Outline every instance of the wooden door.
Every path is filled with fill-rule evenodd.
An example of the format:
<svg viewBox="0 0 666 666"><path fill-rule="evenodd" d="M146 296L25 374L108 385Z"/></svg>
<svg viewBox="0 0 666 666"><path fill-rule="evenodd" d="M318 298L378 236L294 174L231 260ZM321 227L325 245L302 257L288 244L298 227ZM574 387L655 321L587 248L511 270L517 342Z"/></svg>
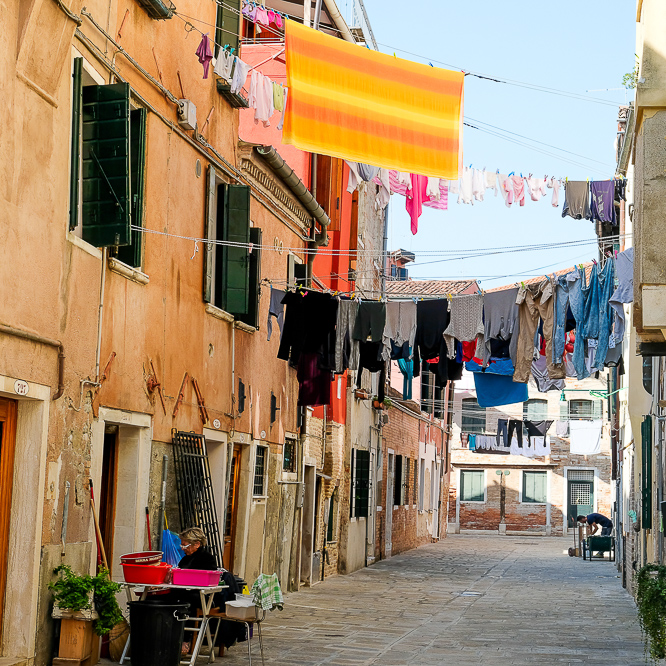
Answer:
<svg viewBox="0 0 666 666"><path fill-rule="evenodd" d="M118 428L114 426L105 431L104 438L102 472L99 498L95 498L98 504L100 532L110 573L112 573L114 559L114 532L116 501L116 496Z"/></svg>
<svg viewBox="0 0 666 666"><path fill-rule="evenodd" d="M239 480L240 476L241 452L241 445L234 446L231 467L229 485L227 490L228 496L226 517L225 518L224 540L223 563L224 568L233 572L235 538L238 507Z"/></svg>
<svg viewBox="0 0 666 666"><path fill-rule="evenodd" d="M10 525L11 505L13 481L14 459L16 429L17 401L0 398L0 543L4 545L0 550L0 640L2 636L3 612L5 604L5 598L7 567L7 559Z"/></svg>

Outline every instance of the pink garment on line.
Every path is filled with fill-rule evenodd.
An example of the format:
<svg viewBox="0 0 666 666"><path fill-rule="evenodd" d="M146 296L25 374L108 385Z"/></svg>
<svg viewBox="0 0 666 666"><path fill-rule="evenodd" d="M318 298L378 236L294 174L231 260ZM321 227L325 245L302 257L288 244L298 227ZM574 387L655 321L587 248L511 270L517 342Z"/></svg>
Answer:
<svg viewBox="0 0 666 666"><path fill-rule="evenodd" d="M274 114L272 81L257 70L252 70L250 86L250 92L248 100L250 108L255 109L255 125L261 120L264 126L269 128L270 124L269 118Z"/></svg>
<svg viewBox="0 0 666 666"><path fill-rule="evenodd" d="M523 178L521 176L517 176L513 175L510 180L512 181L515 200L520 206L525 206L525 186Z"/></svg>
<svg viewBox="0 0 666 666"><path fill-rule="evenodd" d="M268 14L267 10L263 7L257 6L256 14L255 15L255 19L256 23L267 26L269 25L269 21Z"/></svg>
<svg viewBox="0 0 666 666"><path fill-rule="evenodd" d="M428 198L426 193L427 185L427 177L419 175L411 174L411 187L408 191L406 197L406 208L411 220L411 232L415 235L418 230L418 221L422 211L422 205Z"/></svg>
<svg viewBox="0 0 666 666"><path fill-rule="evenodd" d="M423 205L431 208L435 208L441 210L448 210L448 192L447 181L440 179L439 183L440 191L440 196L439 200L428 197L423 201ZM399 194L406 196L409 187L398 180L398 172L394 170L389 170L389 180L390 192Z"/></svg>
<svg viewBox="0 0 666 666"><path fill-rule="evenodd" d="M210 45L210 41L207 33L202 36L202 39L196 51L199 62L203 65L203 79L207 79L209 70L210 62L214 56Z"/></svg>

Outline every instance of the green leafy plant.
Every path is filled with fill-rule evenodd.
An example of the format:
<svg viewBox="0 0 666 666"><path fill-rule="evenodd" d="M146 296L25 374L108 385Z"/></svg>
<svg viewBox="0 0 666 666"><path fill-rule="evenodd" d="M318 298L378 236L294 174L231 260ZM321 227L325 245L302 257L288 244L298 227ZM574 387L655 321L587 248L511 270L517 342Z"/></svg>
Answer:
<svg viewBox="0 0 666 666"><path fill-rule="evenodd" d="M393 404L392 399L387 396L386 396L383 401L384 406L388 408L392 406Z"/></svg>
<svg viewBox="0 0 666 666"><path fill-rule="evenodd" d="M119 584L110 580L108 570L102 567L95 577L86 574L80 575L73 572L69 565L61 565L53 571L60 576L56 581L49 584L49 589L54 592L54 600L60 608L73 611L90 610L94 606L98 616L93 625L95 632L101 636L105 635L115 626L123 620L123 616L115 596L121 588Z"/></svg>
<svg viewBox="0 0 666 666"><path fill-rule="evenodd" d="M639 76L639 59L636 54L636 60L634 68L631 72L625 74L622 79L622 83L625 88L630 89L635 89L637 85Z"/></svg>
<svg viewBox="0 0 666 666"><path fill-rule="evenodd" d="M646 638L646 655L656 661L666 657L666 566L653 564L648 564L638 571L636 599L639 621L643 633Z"/></svg>

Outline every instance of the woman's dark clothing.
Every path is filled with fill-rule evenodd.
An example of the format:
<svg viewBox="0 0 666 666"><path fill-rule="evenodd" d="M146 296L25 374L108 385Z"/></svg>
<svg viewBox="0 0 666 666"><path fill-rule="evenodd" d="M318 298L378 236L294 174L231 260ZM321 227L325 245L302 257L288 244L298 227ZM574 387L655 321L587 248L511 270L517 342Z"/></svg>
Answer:
<svg viewBox="0 0 666 666"><path fill-rule="evenodd" d="M200 546L195 552L190 555L186 555L179 561L178 568L206 570L214 570L218 569L215 557L205 546Z"/></svg>

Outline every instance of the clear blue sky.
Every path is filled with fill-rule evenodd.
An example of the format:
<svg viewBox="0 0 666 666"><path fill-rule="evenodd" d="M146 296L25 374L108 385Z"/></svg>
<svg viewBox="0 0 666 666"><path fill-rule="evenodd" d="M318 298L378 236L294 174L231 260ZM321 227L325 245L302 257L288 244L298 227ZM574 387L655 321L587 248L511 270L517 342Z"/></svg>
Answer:
<svg viewBox="0 0 666 666"><path fill-rule="evenodd" d="M613 176L617 105L625 103L625 91L590 92L586 90L622 87L622 76L633 68L635 45L635 3L617 0L558 4L514 1L478 0L468 2L364 0L380 51L441 67L445 63L476 72L599 98L615 105L604 105L468 77L465 83L465 116L605 163L592 162L543 146L539 148L575 161L579 166L467 127L464 134L464 164L495 171L567 177L571 179L606 179ZM462 250L518 245L552 243L595 238L592 222L561 217L562 190L559 209L551 208L550 192L545 199L509 209L489 191L484 201L471 206L450 202L448 211L424 209L417 236L412 236L402 196L392 195L389 220L389 249L403 248L416 252L416 263L409 268L411 278L479 278L484 289L520 280L523 274L530 276L561 269L597 256L595 245L515 253L425 264L438 257L423 257L419 265L419 250ZM343 12L351 0L337 0Z"/></svg>

